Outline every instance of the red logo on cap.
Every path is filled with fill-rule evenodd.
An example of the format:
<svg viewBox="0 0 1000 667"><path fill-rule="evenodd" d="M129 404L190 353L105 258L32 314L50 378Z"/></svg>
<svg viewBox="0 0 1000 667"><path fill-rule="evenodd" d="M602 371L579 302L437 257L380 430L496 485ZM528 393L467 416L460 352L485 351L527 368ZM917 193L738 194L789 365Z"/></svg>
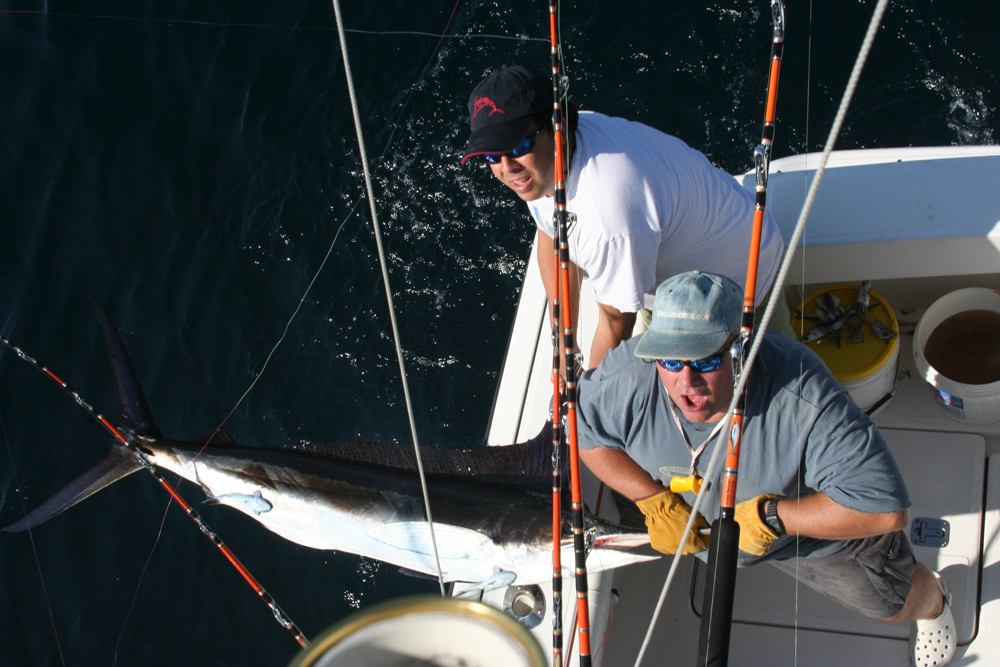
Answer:
<svg viewBox="0 0 1000 667"><path fill-rule="evenodd" d="M499 109L491 99L487 97L476 98L474 105L474 110L472 118L474 119L483 108L490 108L491 110L489 115L491 116L495 113L505 113L503 110Z"/></svg>

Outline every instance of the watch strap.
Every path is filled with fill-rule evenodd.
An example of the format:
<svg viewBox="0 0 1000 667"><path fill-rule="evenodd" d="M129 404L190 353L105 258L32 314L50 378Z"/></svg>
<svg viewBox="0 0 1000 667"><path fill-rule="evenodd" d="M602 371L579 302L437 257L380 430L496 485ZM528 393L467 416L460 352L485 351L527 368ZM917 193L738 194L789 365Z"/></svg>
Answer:
<svg viewBox="0 0 1000 667"><path fill-rule="evenodd" d="M770 498L765 503L764 521L775 532L778 537L786 535L786 531L782 521L778 515L777 510L779 498Z"/></svg>

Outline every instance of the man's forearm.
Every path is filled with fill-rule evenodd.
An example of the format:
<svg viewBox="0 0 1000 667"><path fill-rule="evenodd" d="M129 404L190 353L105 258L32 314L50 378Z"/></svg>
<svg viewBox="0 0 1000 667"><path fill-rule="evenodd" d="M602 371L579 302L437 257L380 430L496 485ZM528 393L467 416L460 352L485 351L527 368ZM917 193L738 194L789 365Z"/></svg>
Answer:
<svg viewBox="0 0 1000 667"><path fill-rule="evenodd" d="M580 458L588 468L602 481L616 491L633 501L650 497L664 491L665 487L645 470L622 450L600 447L592 449L580 449Z"/></svg>
<svg viewBox="0 0 1000 667"><path fill-rule="evenodd" d="M849 509L835 503L824 493L823 492L797 499L784 499L778 502L778 514L788 534L832 540L861 538L880 535L904 528L908 522L909 510L894 513L870 514Z"/></svg>
<svg viewBox="0 0 1000 667"><path fill-rule="evenodd" d="M597 367L607 351L614 348L622 341L630 338L636 322L636 313L624 313L610 306L598 303L600 314L598 324L591 347L588 363L588 369Z"/></svg>
<svg viewBox="0 0 1000 667"><path fill-rule="evenodd" d="M556 265L553 240L545 234L539 230L537 234L537 257L541 278L546 292L550 326L555 326L552 310L552 299L555 289L557 278L555 270ZM579 285L582 273L571 261L569 267L569 293L568 298L564 295L559 299L564 315L567 309L572 317L572 325L576 336L579 319ZM559 331L558 337L560 348L560 374L565 378L565 350L563 332ZM579 350L578 339L574 347Z"/></svg>

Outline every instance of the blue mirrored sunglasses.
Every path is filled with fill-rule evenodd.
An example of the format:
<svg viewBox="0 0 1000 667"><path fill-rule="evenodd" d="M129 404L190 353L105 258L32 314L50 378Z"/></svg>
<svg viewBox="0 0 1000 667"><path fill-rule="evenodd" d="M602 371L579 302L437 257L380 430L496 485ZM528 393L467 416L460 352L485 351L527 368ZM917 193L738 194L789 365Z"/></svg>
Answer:
<svg viewBox="0 0 1000 667"><path fill-rule="evenodd" d="M686 361L666 359L658 359L657 363L666 370L672 372L680 372L685 365L689 366L695 371L701 373L711 372L720 368L724 357L727 353L720 353L713 356L701 359Z"/></svg>
<svg viewBox="0 0 1000 667"><path fill-rule="evenodd" d="M524 138L522 142L513 150L506 153L487 153L482 156L488 164L496 164L500 163L504 154L513 158L519 158L531 152L535 145L535 137L537 131Z"/></svg>

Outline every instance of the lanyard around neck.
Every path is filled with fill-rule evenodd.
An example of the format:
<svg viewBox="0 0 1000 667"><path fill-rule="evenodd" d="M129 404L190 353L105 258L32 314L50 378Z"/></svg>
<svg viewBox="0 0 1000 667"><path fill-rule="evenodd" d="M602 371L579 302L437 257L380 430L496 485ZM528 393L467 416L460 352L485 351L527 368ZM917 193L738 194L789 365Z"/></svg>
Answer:
<svg viewBox="0 0 1000 667"><path fill-rule="evenodd" d="M689 473L689 477L701 479L696 473L696 465L698 458L704 450L708 444L722 428L724 420L720 419L705 440L696 449L692 446L683 426L672 400L668 394L667 399L669 410L692 457Z"/></svg>

